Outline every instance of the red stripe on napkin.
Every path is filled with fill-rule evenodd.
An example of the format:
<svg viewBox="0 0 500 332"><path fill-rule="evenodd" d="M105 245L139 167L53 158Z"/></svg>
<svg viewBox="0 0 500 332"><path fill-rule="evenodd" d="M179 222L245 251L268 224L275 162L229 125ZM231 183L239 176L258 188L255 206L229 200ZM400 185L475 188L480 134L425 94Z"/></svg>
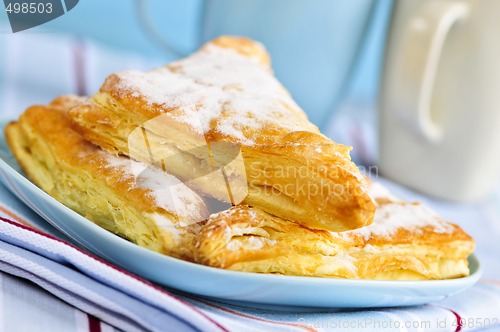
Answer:
<svg viewBox="0 0 500 332"><path fill-rule="evenodd" d="M101 332L101 329L100 320L95 317L91 315L87 315L88 319L89 328L89 332Z"/></svg>
<svg viewBox="0 0 500 332"><path fill-rule="evenodd" d="M42 232L37 229L33 228L23 225L2 217L0 217L0 221L2 221L9 224L44 237L53 241L59 242L74 249L87 256L103 264L128 276L140 282L145 285L154 289L160 292L174 300L188 307L197 313L205 319L213 324L222 331L229 332L226 328L206 315L198 309L187 302L174 296L168 292L144 279L141 278L106 261L98 257L92 255L86 252L71 244L50 235Z"/></svg>

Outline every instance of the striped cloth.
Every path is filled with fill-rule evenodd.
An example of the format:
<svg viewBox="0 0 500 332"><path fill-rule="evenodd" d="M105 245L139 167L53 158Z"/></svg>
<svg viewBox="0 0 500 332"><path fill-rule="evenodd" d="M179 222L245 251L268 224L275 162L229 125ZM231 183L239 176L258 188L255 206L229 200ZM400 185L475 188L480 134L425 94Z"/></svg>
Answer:
<svg viewBox="0 0 500 332"><path fill-rule="evenodd" d="M448 219L458 223L477 240L477 255L484 267L484 278L476 285L462 293L439 302L418 307L362 310L336 310L285 312L244 308L168 292L93 256L78 247L28 209L0 185L0 331L111 331L118 329L129 331L372 331L461 331L482 329L487 322L494 325L487 330L500 330L500 266L497 255L500 250L500 191L481 203L470 205L460 205L436 202L396 186L390 188L404 198L424 201ZM108 73L127 68L141 69L161 64L170 59L142 59L136 56L119 54L112 50L78 39L56 35L26 34L18 35L0 34L0 70L0 119L18 116L28 105L47 102L55 96L69 93L86 94L95 91Z"/></svg>

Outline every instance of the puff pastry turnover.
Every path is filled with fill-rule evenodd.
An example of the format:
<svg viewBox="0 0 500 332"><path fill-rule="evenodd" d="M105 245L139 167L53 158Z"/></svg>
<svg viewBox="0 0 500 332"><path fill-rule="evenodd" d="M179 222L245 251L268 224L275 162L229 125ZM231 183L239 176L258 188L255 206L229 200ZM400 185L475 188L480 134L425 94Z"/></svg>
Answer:
<svg viewBox="0 0 500 332"><path fill-rule="evenodd" d="M271 215L258 209L245 205L236 206L228 210L211 216L199 234L196 253L196 261L211 266L238 271L292 275L361 279L412 280L423 279L441 279L462 277L469 274L467 257L471 254L474 248L474 242L459 226L446 222L425 206L419 204L400 201L389 195L384 194L377 198L378 205L373 224L356 230L339 233L310 229L297 224Z"/></svg>
<svg viewBox="0 0 500 332"><path fill-rule="evenodd" d="M196 222L207 218L207 208L200 197L174 177L144 164L110 154L86 141L81 135L71 129L65 113L67 109L82 101L78 97L59 97L47 106L32 106L20 118L18 122L10 123L6 129L6 136L9 146L27 175L43 190L70 208L101 226L144 247L173 256L191 260Z"/></svg>
<svg viewBox="0 0 500 332"><path fill-rule="evenodd" d="M190 57L148 72L128 71L111 75L105 81L100 90L87 101L73 108L69 113L74 126L86 139L104 148L153 165L177 176L193 188L205 194L233 204L244 202L280 217L295 221L310 228L340 231L355 229L372 223L375 205L368 193L367 184L349 155L350 148L334 142L322 135L273 75L268 54L260 44L243 38L221 37L207 44Z"/></svg>

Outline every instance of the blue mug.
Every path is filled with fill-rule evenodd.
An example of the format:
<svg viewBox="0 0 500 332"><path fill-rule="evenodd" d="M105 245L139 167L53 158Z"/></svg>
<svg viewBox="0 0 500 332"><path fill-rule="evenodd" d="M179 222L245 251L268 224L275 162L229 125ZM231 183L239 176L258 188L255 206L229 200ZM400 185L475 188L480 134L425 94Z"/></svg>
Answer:
<svg viewBox="0 0 500 332"><path fill-rule="evenodd" d="M200 41L204 42L223 34L247 36L263 43L270 53L275 73L278 78L290 92L299 105L305 110L312 122L321 127L334 112L345 90L346 84L354 66L376 4L376 0L318 0L310 1L298 0L206 0L203 5L200 26Z"/></svg>
<svg viewBox="0 0 500 332"><path fill-rule="evenodd" d="M189 28L197 41L195 47L220 35L236 35L249 37L263 43L270 53L275 73L278 78L290 92L299 105L304 109L313 123L322 127L335 111L344 92L366 35L371 18L375 15L378 0L206 0L201 2L198 11L198 25L195 29ZM157 41L161 41L164 49L178 56L184 56L191 53L180 47L179 34L181 32L177 26L175 36L169 31L173 28L166 22L158 20L146 22L152 27ZM160 8L144 0L139 8L139 12L145 12L143 16L154 20L155 7L158 14Z"/></svg>

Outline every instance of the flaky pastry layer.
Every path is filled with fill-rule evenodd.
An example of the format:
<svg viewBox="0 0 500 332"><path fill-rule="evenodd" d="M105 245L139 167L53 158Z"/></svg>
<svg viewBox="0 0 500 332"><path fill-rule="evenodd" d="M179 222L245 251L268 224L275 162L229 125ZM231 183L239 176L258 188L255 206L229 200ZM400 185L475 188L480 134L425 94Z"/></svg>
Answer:
<svg viewBox="0 0 500 332"><path fill-rule="evenodd" d="M268 54L261 45L246 39L230 37L221 37L209 43L188 58L148 72L126 71L109 76L96 94L70 111L70 116L75 128L88 140L104 148L162 168L180 178L195 190L233 204L246 203L286 219L292 220L311 228L341 231L359 228L372 222L376 206L368 194L366 182L350 159L348 147L335 143L321 134L272 74Z"/></svg>
<svg viewBox="0 0 500 332"><path fill-rule="evenodd" d="M192 255L193 241L193 225L207 217L207 208L200 197L174 177L143 164L109 154L87 141L70 127L66 114L67 109L82 101L77 96L59 97L47 106L32 106L16 121L6 127L6 139L13 153L30 179L47 193L75 211L99 225L146 248L173 256L191 260Z"/></svg>
<svg viewBox="0 0 500 332"><path fill-rule="evenodd" d="M380 200L373 225L356 230L339 233L310 229L274 216L255 208L245 205L236 206L228 210L211 216L198 237L196 262L220 268L240 271L289 275L359 279L410 280L459 278L469 274L467 257L471 254L474 248L474 242L459 226L446 222L421 204L403 202L385 198Z"/></svg>

